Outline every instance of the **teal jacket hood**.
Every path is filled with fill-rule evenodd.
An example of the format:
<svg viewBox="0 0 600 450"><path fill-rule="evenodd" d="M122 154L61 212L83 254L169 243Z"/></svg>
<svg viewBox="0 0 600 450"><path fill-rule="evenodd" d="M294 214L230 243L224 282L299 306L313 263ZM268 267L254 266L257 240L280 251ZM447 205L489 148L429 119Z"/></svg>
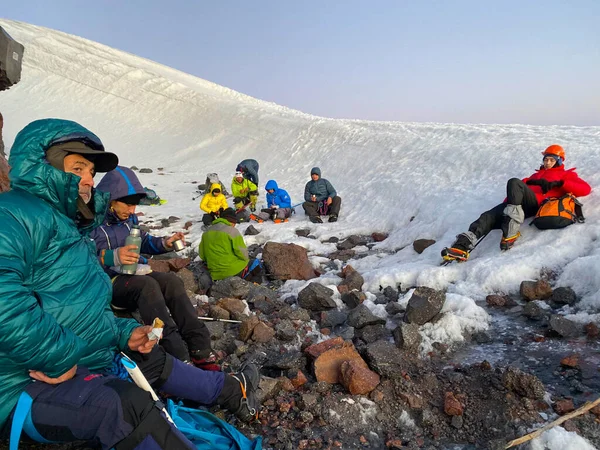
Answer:
<svg viewBox="0 0 600 450"><path fill-rule="evenodd" d="M72 141L80 141L95 149L104 149L99 137L76 122L59 119L43 119L32 122L17 134L10 153L9 162L11 169L9 175L12 188L24 190L45 201L60 212L70 218L75 219L77 212L77 201L79 194L79 183L80 179L77 175L61 171L50 165L46 159L46 152L52 145ZM94 208L97 214L92 226L98 226L104 217L108 203L108 195L99 192L94 189Z"/></svg>

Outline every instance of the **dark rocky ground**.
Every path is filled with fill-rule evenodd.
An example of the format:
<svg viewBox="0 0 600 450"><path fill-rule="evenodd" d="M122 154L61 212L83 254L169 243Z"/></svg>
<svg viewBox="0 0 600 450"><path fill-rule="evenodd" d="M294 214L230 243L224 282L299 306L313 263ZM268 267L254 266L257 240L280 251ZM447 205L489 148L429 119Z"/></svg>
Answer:
<svg viewBox="0 0 600 450"><path fill-rule="evenodd" d="M519 437L598 396L600 389L597 363L599 330L592 325L585 327L561 319L556 313L566 304L573 305L578 301L572 293L552 286L551 275L533 284L525 283L518 299L501 296L489 297L484 306L501 325L500 330L469 337L461 348L451 348L439 342L426 357L418 355L418 326L439 319L444 294L430 289L419 289L405 311L396 301L400 293L391 287L376 294L378 303L385 303L390 318L400 326L395 330L387 329L384 321L372 315L363 304L362 277L349 267L345 267L339 289L346 308L337 308L331 301L332 291L316 283L311 284L296 297L281 299L277 289L283 281L272 279L268 285L258 286L236 278L221 281L211 288L208 303L197 303L199 315L243 320L241 326L208 321L216 349L222 352L226 369L234 370L244 361L250 360L260 365L263 376L259 393L263 406L258 422L249 425L237 423L235 418L223 415L249 436L261 435L265 449L334 449L338 448L409 449L501 449L512 439ZM186 267L187 261L165 261L157 263L155 270L173 270L181 277L195 302L205 289L201 267L193 263ZM578 433L600 448L599 409L566 422L563 427ZM293 267L278 267L280 272L306 272L297 248L252 248L252 252L273 258L285 251L295 252ZM343 259L351 255L353 245L373 244L374 236L354 236L340 243L333 259ZM65 445L21 445L22 449L59 450L96 448L89 443ZM337 265L331 264L316 271L328 271ZM243 311L249 305L250 317Z"/></svg>

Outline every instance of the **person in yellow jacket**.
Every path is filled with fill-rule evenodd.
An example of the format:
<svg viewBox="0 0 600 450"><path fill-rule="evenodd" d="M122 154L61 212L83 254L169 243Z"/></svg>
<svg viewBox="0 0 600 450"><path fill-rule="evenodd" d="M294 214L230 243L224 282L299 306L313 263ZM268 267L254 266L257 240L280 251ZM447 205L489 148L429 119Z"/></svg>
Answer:
<svg viewBox="0 0 600 450"><path fill-rule="evenodd" d="M249 205L249 209L253 212L256 211L256 205L258 198L258 186L247 178L244 178L242 172L236 172L232 181L231 187L234 198L234 203L235 209L239 212L245 205Z"/></svg>
<svg viewBox="0 0 600 450"><path fill-rule="evenodd" d="M200 205L200 209L205 212L202 218L202 222L207 226L211 225L214 220L219 217L222 211L228 208L226 197L222 193L220 184L215 183L211 185L209 192L203 196Z"/></svg>

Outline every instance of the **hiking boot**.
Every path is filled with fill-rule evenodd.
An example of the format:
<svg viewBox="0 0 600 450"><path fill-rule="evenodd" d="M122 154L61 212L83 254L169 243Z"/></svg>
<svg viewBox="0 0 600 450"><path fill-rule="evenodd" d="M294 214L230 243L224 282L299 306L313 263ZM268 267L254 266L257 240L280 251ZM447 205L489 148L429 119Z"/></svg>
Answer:
<svg viewBox="0 0 600 450"><path fill-rule="evenodd" d="M197 350L190 352L191 360L194 366L203 370L214 371L220 371L221 368L216 355L212 351L206 357L202 357L206 354L207 351Z"/></svg>
<svg viewBox="0 0 600 450"><path fill-rule="evenodd" d="M474 247L478 240L477 236L472 232L468 231L457 235L455 243L450 247L456 249L469 253Z"/></svg>
<svg viewBox="0 0 600 450"><path fill-rule="evenodd" d="M322 219L318 216L310 216L309 218L312 223L323 223Z"/></svg>
<svg viewBox="0 0 600 450"><path fill-rule="evenodd" d="M249 208L251 212L255 212L256 211L256 207L253 205L252 204Z"/></svg>
<svg viewBox="0 0 600 450"><path fill-rule="evenodd" d="M242 365L240 372L230 374L230 376L239 382L241 393L241 397L238 401L236 407L230 409L241 421L249 422L258 419L259 404L256 398L256 391L258 388L260 380L260 374L256 365L250 363Z"/></svg>
<svg viewBox="0 0 600 450"><path fill-rule="evenodd" d="M331 215L330 216L328 222L333 223L331 222L336 222L338 220L338 216L334 214L333 214Z"/></svg>
<svg viewBox="0 0 600 450"><path fill-rule="evenodd" d="M520 232L517 232L516 234L512 236L507 238L503 236L500 242L500 249L503 251L510 250L508 249L512 248L517 239L520 237Z"/></svg>
<svg viewBox="0 0 600 450"><path fill-rule="evenodd" d="M444 248L441 253L442 257L445 261L454 261L463 262L467 260L469 256L469 251L462 250L454 247Z"/></svg>

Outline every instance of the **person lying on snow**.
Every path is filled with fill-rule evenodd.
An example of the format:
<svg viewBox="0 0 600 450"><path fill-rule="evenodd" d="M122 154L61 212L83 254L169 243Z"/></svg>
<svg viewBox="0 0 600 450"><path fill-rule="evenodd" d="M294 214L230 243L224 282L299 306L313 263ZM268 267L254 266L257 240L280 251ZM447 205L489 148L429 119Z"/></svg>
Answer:
<svg viewBox="0 0 600 450"><path fill-rule="evenodd" d="M253 212L255 211L259 193L257 185L250 180L245 178L244 177L242 172L236 172L232 180L231 188L234 199L234 206L238 213L239 214L246 205L249 205L249 209Z"/></svg>
<svg viewBox="0 0 600 450"><path fill-rule="evenodd" d="M199 256L205 262L213 280L219 280L234 276L238 276L251 282L261 283L263 276L262 266L259 260L249 258L248 251L242 235L235 227L238 220L234 209L228 207L203 234L199 246Z"/></svg>
<svg viewBox="0 0 600 450"><path fill-rule="evenodd" d="M255 391L260 377L255 365L247 365L237 374L202 370L173 358L147 336L152 326L142 326L133 319L115 318L109 306L112 295L111 281L96 260L93 244L87 234L103 221L109 196L94 190L94 173L114 170L118 162L116 155L107 152L96 135L75 122L56 119L46 119L31 122L16 137L10 153L11 191L0 194L0 319L3 328L0 337L0 439L8 439L17 402L25 406L30 400L31 437L54 442L89 441L102 448L119 450L196 449L161 413L148 393L132 383L112 374L116 372L116 357L121 351L132 357L155 390L205 404L218 404L247 421L256 417ZM15 419L16 432L21 429L21 424Z"/></svg>
<svg viewBox="0 0 600 450"><path fill-rule="evenodd" d="M275 180L269 180L265 187L267 191L266 199L267 201L267 208L261 210L261 212L257 215L250 218L262 222L271 218L276 223L287 222L289 217L291 216L292 208L290 196L284 189L279 188Z"/></svg>
<svg viewBox="0 0 600 450"><path fill-rule="evenodd" d="M206 213L202 216L202 221L205 226L209 226L228 206L226 198L222 193L220 184L214 184L210 186L210 191L203 196L200 205L200 209Z"/></svg>
<svg viewBox="0 0 600 450"><path fill-rule="evenodd" d="M335 190L329 181L321 178L321 172L319 167L315 167L311 169L311 180L305 185L303 209L305 210L305 214L309 216L310 221L314 223L323 223L320 216L329 215L329 222L337 222L341 205L341 199L337 194Z"/></svg>
<svg viewBox="0 0 600 450"><path fill-rule="evenodd" d="M126 167L119 166L114 170L108 172L97 186L97 190L108 193L110 197L109 209L101 226L93 230L90 235L96 246L99 260L105 271L111 277L113 289L112 305L116 310L134 311L139 310L143 323L150 326L156 317L160 318L165 325L160 345L169 353L182 361L191 362L206 370L219 370L215 356L211 349L210 334L205 324L200 320L186 293L182 280L173 273L154 272L144 275L123 275L120 270L122 265L140 263L147 263L146 259L140 256L135 245L125 246L126 239L129 235L132 227L138 224L138 218L135 213L137 204L146 196L145 190L134 172ZM173 241L178 240L184 241L184 235L179 232L167 238L155 237L142 230L141 253L152 255L162 254L173 250Z"/></svg>
<svg viewBox="0 0 600 450"><path fill-rule="evenodd" d="M543 157L542 164L536 172L529 177L523 179L511 178L507 183L507 197L502 203L485 212L474 222L470 226L468 231L458 235L456 240L452 246L442 250L442 257L446 260L466 260L476 243L493 229L501 229L503 234L500 243L501 250L507 250L511 248L520 235L519 229L525 218L535 216L542 202L546 199L553 197L560 197L568 193L572 194L577 197L586 196L592 191L590 185L579 177L573 168L568 170L564 168L565 152L561 146L554 144L542 152Z"/></svg>

